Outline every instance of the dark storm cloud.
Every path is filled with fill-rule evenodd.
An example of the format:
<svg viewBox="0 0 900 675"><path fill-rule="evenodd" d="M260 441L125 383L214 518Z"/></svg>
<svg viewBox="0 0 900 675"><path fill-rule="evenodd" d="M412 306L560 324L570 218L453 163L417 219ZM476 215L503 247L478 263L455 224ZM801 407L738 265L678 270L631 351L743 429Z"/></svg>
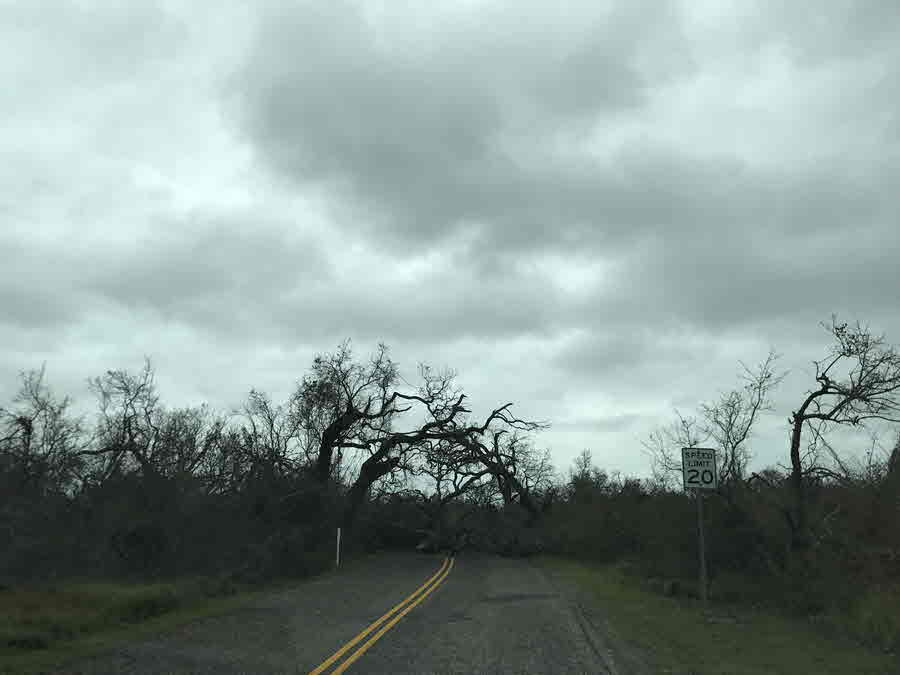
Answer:
<svg viewBox="0 0 900 675"><path fill-rule="evenodd" d="M758 165L711 142L699 148L673 147L647 137L621 141L605 156L590 152L584 132L573 144L571 134L587 128L577 120L614 127L621 116L640 113L657 86L691 79L696 69L676 11L647 12L645 7L586 14L588 30L536 36L525 29L508 37L489 21L515 20L528 12L485 13L485 25L472 35L446 31L452 37L414 54L379 48L376 29L355 4L339 3L326 10L303 7L282 10L266 23L242 77L241 121L267 164L299 182L323 182L335 189L348 213L348 235L369 234L373 243L402 239L405 246L442 240L458 227L475 224L480 236L472 242L471 270L480 274L496 249L528 256L532 250L576 249L606 256L632 245L644 253L613 305L651 304L665 311L688 311L686 318L715 324L765 314L764 304L745 297L752 287L775 300L772 311L811 294L851 302L867 292L846 293L847 278L872 267L867 255L854 259L840 256L839 246L859 247L859 238L892 216L894 168L886 179L876 157L850 157L824 165L796 164L790 148L784 148L786 163ZM829 230L847 233L846 240L814 261L804 261L811 244L793 236ZM873 30L868 18L857 27L841 25L842 8L827 19L827 38L851 41ZM763 42L786 39L781 27L759 24ZM808 52L812 39L797 28L786 36ZM890 282L893 273L882 265L874 271L880 282ZM898 245L894 233L882 231L881 247ZM287 57L299 45L303 45L303 59ZM661 63L675 64L660 82ZM648 53L648 42L664 46ZM794 249L787 261L780 249ZM834 271L823 278L822 265Z"/></svg>
<svg viewBox="0 0 900 675"><path fill-rule="evenodd" d="M585 157L562 157L553 146L553 134L580 129L579 120L626 114L644 101L652 81L637 70L637 55L657 36L660 23L672 18L665 5L652 14L623 6L602 17L573 17L560 35L527 29L517 33L518 11L488 13L471 34L446 31L453 39L438 35L435 43L411 54L379 48L376 29L354 3L335 3L328 6L283 8L265 24L245 71L236 83L240 93L239 118L266 162L300 182L324 182L349 202L356 227L402 236L407 243L440 240L460 226L475 223L486 228L489 240L510 244L540 236L546 226L578 226L596 218L598 209L638 211L631 219L660 207L643 207L638 191L612 167ZM288 56L302 44L303 59Z"/></svg>
<svg viewBox="0 0 900 675"><path fill-rule="evenodd" d="M187 403L197 391L225 406L250 385L282 391L315 353L352 337L360 355L384 339L409 376L420 358L456 368L477 409L512 399L523 413L559 422L546 438L563 466L581 447L595 447L595 459L627 471L645 471L634 440L677 406L685 411L734 384L738 359L754 362L775 345L798 373L823 351L825 340L817 323L835 312L865 320L900 342L900 232L896 191L900 180L900 16L892 2L832 2L811 7L782 2L626 2L553 4L526 1L444 3L270 2L208 11L185 1L120 5L20 1L0 17L0 75L16 85L0 91L5 116L0 139L0 239L6 262L0 270L0 375L46 361L68 383L111 367L139 366L144 353L157 355L172 396ZM806 384L802 378L785 384L785 407Z"/></svg>

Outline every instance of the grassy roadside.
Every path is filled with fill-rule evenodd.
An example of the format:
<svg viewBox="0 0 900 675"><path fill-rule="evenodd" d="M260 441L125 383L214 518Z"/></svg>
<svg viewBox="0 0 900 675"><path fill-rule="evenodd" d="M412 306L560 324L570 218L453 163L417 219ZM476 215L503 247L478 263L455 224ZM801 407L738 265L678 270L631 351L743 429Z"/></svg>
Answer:
<svg viewBox="0 0 900 675"><path fill-rule="evenodd" d="M596 565L551 557L541 557L537 562L553 575L577 586L592 597L623 639L644 653L656 672L674 674L719 674L740 675L800 674L845 675L849 673L887 675L900 672L900 661L898 657L862 647L846 638L828 636L802 620L784 617L771 612L730 605L714 605L709 615L704 615L697 602L692 599L667 597L641 588L613 565Z"/></svg>
<svg viewBox="0 0 900 675"><path fill-rule="evenodd" d="M37 587L0 590L0 673L39 673L51 671L68 662L153 634L170 630L194 620L219 615L252 603L264 594L296 587L308 580L275 580L263 585L240 585L222 578L199 577L170 583L68 582ZM361 562L355 560L341 567L345 569Z"/></svg>

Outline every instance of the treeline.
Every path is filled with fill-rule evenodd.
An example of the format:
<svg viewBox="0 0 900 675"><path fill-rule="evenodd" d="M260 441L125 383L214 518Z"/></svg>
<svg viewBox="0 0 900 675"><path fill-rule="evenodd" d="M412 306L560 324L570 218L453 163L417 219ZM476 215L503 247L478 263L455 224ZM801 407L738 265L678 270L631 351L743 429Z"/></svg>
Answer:
<svg viewBox="0 0 900 675"><path fill-rule="evenodd" d="M448 504L462 498L489 511L502 504L523 504L530 523L540 515L531 495L549 475L549 462L527 442L528 434L543 427L542 423L516 418L507 402L479 421L473 417L451 371L438 373L422 364L416 386L402 386L398 370L383 344L369 359L357 360L346 342L334 352L318 355L286 401L277 403L262 391L252 390L239 409L221 413L207 406L168 408L161 400L149 360L139 372L111 370L88 381L97 404L94 418L73 415L71 399L53 393L42 370L22 372L20 390L10 405L0 410L0 583L56 578L90 576L155 578L220 572L250 580L311 573L327 567L333 558L336 527L343 527L346 554L389 546L441 545L448 538L444 525Z"/></svg>
<svg viewBox="0 0 900 675"><path fill-rule="evenodd" d="M78 576L147 577L224 574L252 582L280 575L305 575L327 568L333 560L335 529L342 526L346 555L389 547L455 550L468 547L510 555L549 552L624 564L670 593L697 593L696 509L692 498L680 488L680 448L693 445L718 449L719 489L707 496L706 523L712 597L773 601L805 613L864 611L894 641L900 633L900 439L860 458L833 445L833 429L894 422L900 417L900 353L865 327L833 321L825 325L830 344L815 365L811 385L790 412L783 464L754 472L751 440L762 413L772 411L771 392L783 381L774 352L755 368L744 368L739 386L651 433L643 444L654 470L652 479L624 478L598 469L587 452L564 477L553 470L548 451L535 448L533 438L547 423L517 418L508 402L477 420L452 371L439 372L420 364L416 385L406 384L383 344L367 359L354 358L348 343L315 358L284 402L253 389L236 411L216 411L207 406L169 408L162 403L149 361L140 372L112 370L90 380L97 413L84 419L73 414L70 400L51 391L43 370L23 372L19 394L0 414L0 583Z"/></svg>
<svg viewBox="0 0 900 675"><path fill-rule="evenodd" d="M823 325L831 342L822 359L814 361L811 387L799 395L792 411L773 410L770 396L785 374L776 371L777 355L772 352L757 368L743 368L741 385L687 415L677 413L672 423L652 431L643 443L653 469L653 479L641 480L611 476L594 465L589 452L582 453L566 479L557 483L552 507L541 523L545 547L558 553L607 562L616 562L655 589L670 595L699 596L696 503L681 487L680 448L711 447L718 449L719 488L705 496L705 524L710 575L710 596L715 600L767 605L850 629L855 636L884 649L900 650L900 434L888 423L900 421L900 354L882 338L860 325L832 322ZM788 417L782 463L753 472L752 431L766 410ZM833 432L838 426L872 431L866 452L850 452L836 445Z"/></svg>

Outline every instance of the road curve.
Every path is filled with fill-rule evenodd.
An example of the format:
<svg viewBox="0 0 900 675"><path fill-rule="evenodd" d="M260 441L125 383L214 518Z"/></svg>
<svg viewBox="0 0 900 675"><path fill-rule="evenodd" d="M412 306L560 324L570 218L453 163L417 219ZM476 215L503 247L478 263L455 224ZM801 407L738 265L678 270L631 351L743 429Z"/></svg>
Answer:
<svg viewBox="0 0 900 675"><path fill-rule="evenodd" d="M401 606L320 673L331 673L368 641L372 643L346 669L347 673L622 673L615 668L604 636L585 618L570 592L557 586L545 573L525 560L464 553L456 557L450 570L441 557L413 554L384 554L356 563L345 570L299 585L292 590L268 594L246 607L225 615L193 622L174 631L73 664L58 672L84 675L180 673L309 673L442 570L445 574L431 582L440 584L396 622L391 621L410 605ZM428 592L429 586L409 602L415 602Z"/></svg>

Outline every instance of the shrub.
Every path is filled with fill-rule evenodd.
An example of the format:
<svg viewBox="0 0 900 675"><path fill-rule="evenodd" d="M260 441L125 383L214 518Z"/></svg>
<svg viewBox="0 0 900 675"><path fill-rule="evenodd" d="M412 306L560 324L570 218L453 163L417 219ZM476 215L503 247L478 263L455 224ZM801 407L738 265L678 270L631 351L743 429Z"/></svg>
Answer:
<svg viewBox="0 0 900 675"><path fill-rule="evenodd" d="M125 595L122 599L114 603L109 609L110 619L131 623L140 622L176 609L180 604L180 599L176 589L170 586L151 586L138 589L135 593Z"/></svg>

